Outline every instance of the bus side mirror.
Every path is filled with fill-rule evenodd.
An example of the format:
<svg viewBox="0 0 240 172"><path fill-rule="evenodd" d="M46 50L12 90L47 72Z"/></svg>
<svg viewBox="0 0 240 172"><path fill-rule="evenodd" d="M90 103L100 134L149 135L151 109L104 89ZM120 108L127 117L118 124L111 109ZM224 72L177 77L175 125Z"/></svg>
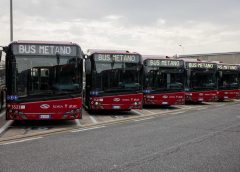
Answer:
<svg viewBox="0 0 240 172"><path fill-rule="evenodd" d="M91 63L90 59L86 59L85 62L85 70L86 74L90 74L91 72Z"/></svg>

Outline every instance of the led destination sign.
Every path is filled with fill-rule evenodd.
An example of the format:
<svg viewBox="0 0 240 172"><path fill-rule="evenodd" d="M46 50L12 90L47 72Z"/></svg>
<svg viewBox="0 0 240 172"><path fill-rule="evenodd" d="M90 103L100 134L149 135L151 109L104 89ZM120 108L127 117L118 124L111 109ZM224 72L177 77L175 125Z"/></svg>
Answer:
<svg viewBox="0 0 240 172"><path fill-rule="evenodd" d="M205 63L197 62L199 63L193 62L187 62L188 69L189 68L202 68L213 69L215 65L213 64L215 63Z"/></svg>
<svg viewBox="0 0 240 172"><path fill-rule="evenodd" d="M177 60L173 60L157 59L153 59L149 60L146 60L147 64L147 66L151 66L166 67L179 67L183 65L183 61Z"/></svg>
<svg viewBox="0 0 240 172"><path fill-rule="evenodd" d="M140 57L139 55L131 54L95 54L94 59L95 61L104 62L121 62L134 63L138 63L140 61Z"/></svg>
<svg viewBox="0 0 240 172"><path fill-rule="evenodd" d="M13 53L16 55L47 55L52 56L58 54L66 56L76 56L77 54L77 46L61 45L49 45L31 44L13 44Z"/></svg>
<svg viewBox="0 0 240 172"><path fill-rule="evenodd" d="M235 65L229 65L219 64L217 65L218 69L223 70L238 70L239 68L239 66Z"/></svg>

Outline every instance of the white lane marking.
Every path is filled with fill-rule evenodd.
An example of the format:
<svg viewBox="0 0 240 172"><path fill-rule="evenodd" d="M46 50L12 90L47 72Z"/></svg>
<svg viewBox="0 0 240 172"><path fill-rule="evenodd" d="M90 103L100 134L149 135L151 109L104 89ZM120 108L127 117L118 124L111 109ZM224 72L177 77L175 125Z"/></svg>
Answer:
<svg viewBox="0 0 240 172"><path fill-rule="evenodd" d="M96 124L97 123L99 122L92 116L90 114L89 116L92 122Z"/></svg>
<svg viewBox="0 0 240 172"><path fill-rule="evenodd" d="M1 144L0 145L7 145L17 143L28 141L30 141L43 138L44 137L36 137L32 138L26 139L14 141Z"/></svg>
<svg viewBox="0 0 240 172"><path fill-rule="evenodd" d="M208 108L205 107L203 108L198 108L195 110L203 110Z"/></svg>
<svg viewBox="0 0 240 172"><path fill-rule="evenodd" d="M181 111L177 112L173 112L168 114L174 114L172 115L183 113L188 112L186 111Z"/></svg>
<svg viewBox="0 0 240 172"><path fill-rule="evenodd" d="M80 120L79 119L75 119L76 124L77 126L81 126Z"/></svg>
<svg viewBox="0 0 240 172"><path fill-rule="evenodd" d="M85 131L97 129L107 127L105 126L96 126L98 127L87 128L76 130L70 131L74 133L77 132Z"/></svg>
<svg viewBox="0 0 240 172"><path fill-rule="evenodd" d="M9 121L7 121L0 129L0 134L1 134L15 121L11 120Z"/></svg>
<svg viewBox="0 0 240 172"><path fill-rule="evenodd" d="M142 119L134 120L135 122L147 120L155 118L153 117L149 117L151 118L146 118Z"/></svg>
<svg viewBox="0 0 240 172"><path fill-rule="evenodd" d="M137 114L142 116L143 115L145 114L136 110L131 110L136 113L137 113Z"/></svg>
<svg viewBox="0 0 240 172"><path fill-rule="evenodd" d="M180 105L184 108L182 109L190 109L194 108L194 107L187 105Z"/></svg>
<svg viewBox="0 0 240 172"><path fill-rule="evenodd" d="M220 104L218 105L214 105L217 107L225 106L225 104Z"/></svg>
<svg viewBox="0 0 240 172"><path fill-rule="evenodd" d="M6 114L5 111L5 110L0 114L0 118Z"/></svg>
<svg viewBox="0 0 240 172"><path fill-rule="evenodd" d="M145 109L143 110L151 114L156 114L156 113Z"/></svg>

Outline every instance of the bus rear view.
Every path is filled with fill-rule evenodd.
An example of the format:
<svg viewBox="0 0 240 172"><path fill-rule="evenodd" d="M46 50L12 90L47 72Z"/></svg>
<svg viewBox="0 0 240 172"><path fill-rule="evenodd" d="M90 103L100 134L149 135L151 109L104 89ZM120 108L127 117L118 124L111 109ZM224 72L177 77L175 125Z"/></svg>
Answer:
<svg viewBox="0 0 240 172"><path fill-rule="evenodd" d="M240 98L239 87L239 79L240 67L239 65L225 64L218 63L217 65L218 67L218 97L219 101L223 101L229 99L236 99Z"/></svg>
<svg viewBox="0 0 240 172"><path fill-rule="evenodd" d="M6 49L6 76L7 96L6 100L7 104L6 113L6 118L14 120L52 120L79 119L82 115L82 74L83 54L79 46L76 44L68 42L64 43L58 42L44 42L18 41L10 44Z"/></svg>
<svg viewBox="0 0 240 172"><path fill-rule="evenodd" d="M142 99L143 97L141 80L142 82L142 62L141 55L137 53L130 53L127 51L110 51L92 50L86 60L85 66L86 78L85 103L86 108L89 110L121 110L142 109Z"/></svg>
<svg viewBox="0 0 240 172"><path fill-rule="evenodd" d="M186 74L185 98L187 100L185 101L200 102L206 101L204 102L212 101L216 101L218 100L217 93L217 79L216 75L217 69L217 65L216 63L203 61L196 59L184 59L185 62Z"/></svg>
<svg viewBox="0 0 240 172"><path fill-rule="evenodd" d="M144 86L143 90L144 94L144 105L168 105L185 104L184 81L184 61L180 59L175 59L167 57L153 56L143 56L144 60L143 62L144 66L144 78L143 80Z"/></svg>

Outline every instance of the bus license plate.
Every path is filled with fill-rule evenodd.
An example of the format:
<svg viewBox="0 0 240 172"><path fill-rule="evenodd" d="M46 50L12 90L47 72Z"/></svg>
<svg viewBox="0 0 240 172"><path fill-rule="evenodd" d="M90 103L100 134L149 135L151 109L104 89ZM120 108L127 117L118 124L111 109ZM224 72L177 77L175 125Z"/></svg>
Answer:
<svg viewBox="0 0 240 172"><path fill-rule="evenodd" d="M199 98L198 101L203 101L203 98Z"/></svg>
<svg viewBox="0 0 240 172"><path fill-rule="evenodd" d="M113 106L113 109L120 109L120 106Z"/></svg>
<svg viewBox="0 0 240 172"><path fill-rule="evenodd" d="M168 102L162 102L162 105L168 105Z"/></svg>
<svg viewBox="0 0 240 172"><path fill-rule="evenodd" d="M40 119L50 119L50 115L40 115Z"/></svg>
<svg viewBox="0 0 240 172"><path fill-rule="evenodd" d="M228 96L224 96L224 99L228 99Z"/></svg>

